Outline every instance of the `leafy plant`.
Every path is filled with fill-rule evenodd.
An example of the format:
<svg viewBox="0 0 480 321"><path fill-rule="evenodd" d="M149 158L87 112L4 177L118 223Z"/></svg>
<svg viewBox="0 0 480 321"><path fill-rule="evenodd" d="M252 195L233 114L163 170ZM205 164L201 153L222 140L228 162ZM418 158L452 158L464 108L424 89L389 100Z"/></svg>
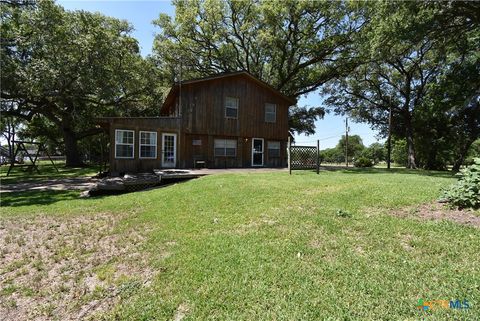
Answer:
<svg viewBox="0 0 480 321"><path fill-rule="evenodd" d="M336 215L339 217L348 218L352 217L352 214L349 212L345 210L339 209L336 211Z"/></svg>
<svg viewBox="0 0 480 321"><path fill-rule="evenodd" d="M373 166L373 162L369 159L363 156L355 160L354 165L356 167L371 167Z"/></svg>
<svg viewBox="0 0 480 321"><path fill-rule="evenodd" d="M441 200L449 203L460 208L480 208L480 158L475 158L472 165L462 170L458 174L460 177L456 183L444 191Z"/></svg>

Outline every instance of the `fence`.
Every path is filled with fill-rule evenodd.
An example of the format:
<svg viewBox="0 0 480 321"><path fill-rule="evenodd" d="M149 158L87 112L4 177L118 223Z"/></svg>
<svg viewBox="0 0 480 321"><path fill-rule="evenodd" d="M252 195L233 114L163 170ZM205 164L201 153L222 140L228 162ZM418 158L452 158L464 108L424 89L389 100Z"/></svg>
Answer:
<svg viewBox="0 0 480 321"><path fill-rule="evenodd" d="M293 170L316 169L317 175L319 172L320 163L319 146L319 142L317 139L317 146L292 146L291 142L289 137L288 144L288 162L289 174Z"/></svg>

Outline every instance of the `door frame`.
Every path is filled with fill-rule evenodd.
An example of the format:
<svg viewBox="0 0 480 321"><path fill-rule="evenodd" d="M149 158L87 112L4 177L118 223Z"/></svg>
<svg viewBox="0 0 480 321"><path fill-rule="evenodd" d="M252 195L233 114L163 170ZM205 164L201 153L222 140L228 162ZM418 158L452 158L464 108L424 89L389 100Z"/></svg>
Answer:
<svg viewBox="0 0 480 321"><path fill-rule="evenodd" d="M161 158L161 162L162 168L175 168L177 163L177 134L175 133L162 133L162 141ZM174 138L174 147L173 145L174 151L174 159L173 166L168 165L170 164L165 165L164 157L165 147L165 137L167 136L173 136Z"/></svg>
<svg viewBox="0 0 480 321"><path fill-rule="evenodd" d="M254 167L262 167L264 166L265 148L265 143L264 138L252 138L251 159L251 166ZM261 140L262 142L262 153L261 151L262 157L262 161L261 165L255 164L254 163L254 156L255 152L254 145L255 140ZM257 154L259 154L258 152Z"/></svg>

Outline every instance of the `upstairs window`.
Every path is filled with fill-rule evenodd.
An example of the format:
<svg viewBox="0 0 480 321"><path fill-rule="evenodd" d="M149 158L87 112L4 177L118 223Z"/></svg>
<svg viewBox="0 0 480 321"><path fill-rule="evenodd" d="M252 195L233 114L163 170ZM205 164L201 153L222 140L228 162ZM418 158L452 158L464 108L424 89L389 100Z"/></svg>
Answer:
<svg viewBox="0 0 480 321"><path fill-rule="evenodd" d="M222 157L236 157L237 142L236 140L222 139L215 139L214 142L215 147L214 145L215 156Z"/></svg>
<svg viewBox="0 0 480 321"><path fill-rule="evenodd" d="M140 145L139 143L140 153L139 151L140 158L153 158L151 159L157 158L157 133L155 132L144 131L140 131Z"/></svg>
<svg viewBox="0 0 480 321"><path fill-rule="evenodd" d="M115 158L134 158L134 130L115 130Z"/></svg>
<svg viewBox="0 0 480 321"><path fill-rule="evenodd" d="M268 103L266 103L265 106L265 122L274 123L276 122L276 104Z"/></svg>
<svg viewBox="0 0 480 321"><path fill-rule="evenodd" d="M268 156L271 157L280 157L280 142L270 141L268 143Z"/></svg>
<svg viewBox="0 0 480 321"><path fill-rule="evenodd" d="M238 116L238 110L239 100L238 98L230 97L226 97L225 102L225 117L228 118L237 118Z"/></svg>

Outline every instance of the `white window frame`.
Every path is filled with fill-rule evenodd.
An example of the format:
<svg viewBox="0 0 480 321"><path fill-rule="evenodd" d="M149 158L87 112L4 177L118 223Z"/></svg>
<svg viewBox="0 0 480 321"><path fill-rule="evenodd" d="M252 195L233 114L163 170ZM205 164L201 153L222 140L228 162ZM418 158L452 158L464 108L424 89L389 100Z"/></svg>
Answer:
<svg viewBox="0 0 480 321"><path fill-rule="evenodd" d="M265 113L264 118L265 116L265 122L268 123L276 123L276 115L277 105L273 103L265 103L264 109L265 107ZM267 112L267 105L273 106L274 108L274 112ZM267 120L267 114L273 114L274 118L273 121Z"/></svg>
<svg viewBox="0 0 480 321"><path fill-rule="evenodd" d="M214 157L237 157L238 141L234 139L227 139L217 138L215 139L214 140ZM227 155L226 151L227 147L226 141L231 141L235 142L235 154L233 155ZM217 155L216 151L217 149L215 142L217 141L222 141L224 142L224 146L223 148L224 152L223 155Z"/></svg>
<svg viewBox="0 0 480 321"><path fill-rule="evenodd" d="M280 158L281 142L277 141L268 141L267 143L268 157L271 158L271 157L275 158ZM272 156L270 155L270 151L271 149L274 150L278 150L278 155L279 156ZM270 148L270 147L272 143L277 144L278 144L278 149L277 148Z"/></svg>
<svg viewBox="0 0 480 321"><path fill-rule="evenodd" d="M139 158L142 159L155 159L157 158L158 140L158 135L156 131L139 131ZM141 155L141 147L144 146L154 146L155 156L151 157L146 157ZM142 144L142 133L156 134L155 135L155 144Z"/></svg>
<svg viewBox="0 0 480 321"><path fill-rule="evenodd" d="M135 132L134 130L120 129L116 129L115 132L115 158L118 159L134 159L135 157L135 147L134 149L135 143ZM118 143L117 140L117 133L120 132L129 132L133 133L133 141L130 145L130 143L127 144L123 143ZM132 146L132 155L131 157L119 156L117 154L117 145L128 145Z"/></svg>
<svg viewBox="0 0 480 321"><path fill-rule="evenodd" d="M235 97L227 96L225 98L224 110L225 118L230 119L236 119L238 118L239 102L239 98ZM235 117L229 116L227 114L227 109L236 109L236 115ZM237 101L235 107L227 106L227 101L230 99Z"/></svg>

